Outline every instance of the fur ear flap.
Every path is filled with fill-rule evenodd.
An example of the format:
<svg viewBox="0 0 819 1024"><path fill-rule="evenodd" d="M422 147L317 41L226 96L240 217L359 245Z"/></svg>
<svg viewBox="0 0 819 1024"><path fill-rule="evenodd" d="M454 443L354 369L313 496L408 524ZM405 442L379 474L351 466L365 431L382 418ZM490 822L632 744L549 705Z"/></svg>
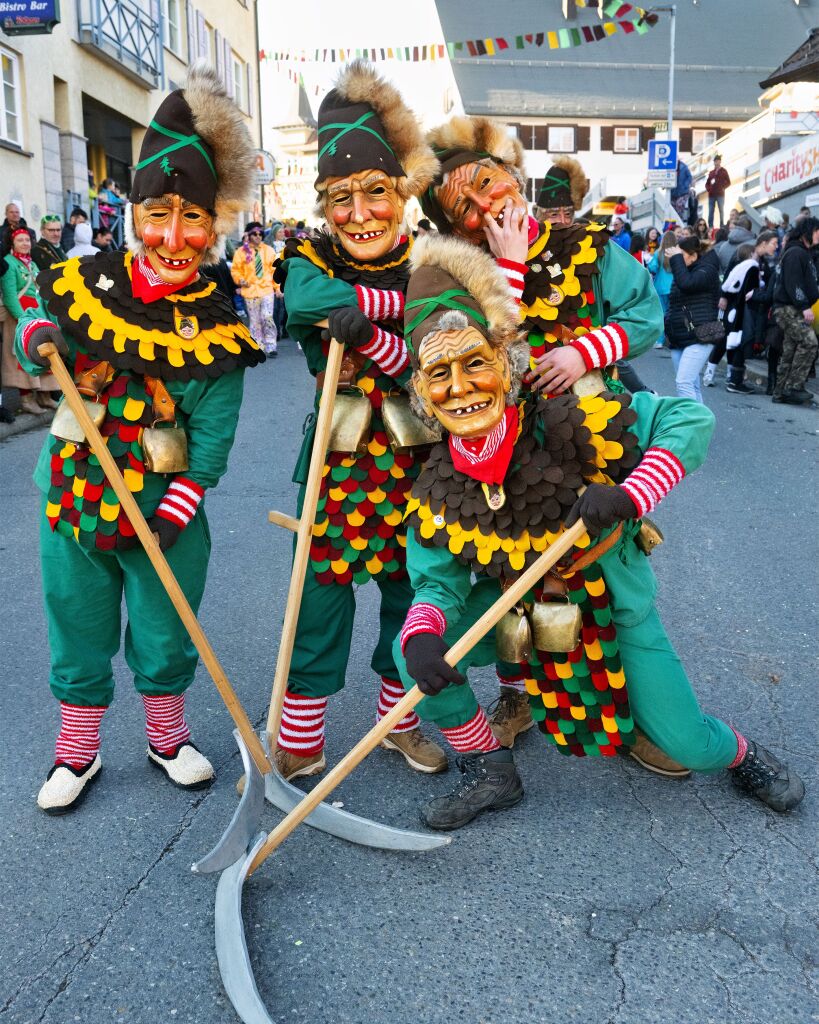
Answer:
<svg viewBox="0 0 819 1024"><path fill-rule="evenodd" d="M508 126L484 117L458 116L430 131L427 136L428 143L438 152L449 149L459 149L488 154L493 159L503 164L516 177L520 184L525 184L524 155L523 147L518 139L510 134Z"/></svg>

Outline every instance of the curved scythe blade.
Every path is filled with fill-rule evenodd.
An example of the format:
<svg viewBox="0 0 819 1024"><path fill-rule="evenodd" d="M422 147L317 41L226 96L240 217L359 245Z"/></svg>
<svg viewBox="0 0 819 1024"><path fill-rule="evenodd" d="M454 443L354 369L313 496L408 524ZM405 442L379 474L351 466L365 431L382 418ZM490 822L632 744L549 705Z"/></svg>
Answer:
<svg viewBox="0 0 819 1024"><path fill-rule="evenodd" d="M220 973L225 990L243 1024L273 1024L259 995L248 952L242 914L242 891L249 867L257 851L266 838L266 834L262 832L255 836L252 847L243 859L238 860L223 871L219 879L216 892L214 917L216 950Z"/></svg>
<svg viewBox="0 0 819 1024"><path fill-rule="evenodd" d="M244 856L250 842L259 829L264 808L264 799L265 787L264 778L252 758L238 730L234 730L233 734L236 740L242 758L245 780L245 786L238 806L228 827L212 851L193 864L191 870L196 873L211 873L223 870Z"/></svg>
<svg viewBox="0 0 819 1024"><path fill-rule="evenodd" d="M441 848L451 843L451 837L404 830L361 817L331 806L322 802L305 820L304 824L357 844L374 848L420 852ZM304 792L284 780L277 771L274 764L273 770L264 777L265 797L268 802L286 813L292 810L305 796ZM261 738L266 747L266 734L262 733Z"/></svg>

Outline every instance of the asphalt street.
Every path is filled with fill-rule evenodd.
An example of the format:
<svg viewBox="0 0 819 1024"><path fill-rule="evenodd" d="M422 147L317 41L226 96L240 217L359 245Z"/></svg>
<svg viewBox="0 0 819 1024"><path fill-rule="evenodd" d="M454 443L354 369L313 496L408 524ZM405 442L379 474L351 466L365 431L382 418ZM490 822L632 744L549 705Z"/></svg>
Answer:
<svg viewBox="0 0 819 1024"><path fill-rule="evenodd" d="M510 811L477 819L440 852L410 855L365 850L302 826L245 886L244 919L258 984L272 1020L289 1024L388 1022L392 1024L565 1024L806 1024L819 1009L815 975L817 892L816 860L817 412L729 394L720 386L705 393L719 420L709 461L667 499L655 516L668 541L651 559L661 582L659 608L705 707L766 744L804 775L809 793L798 811L780 816L735 791L724 774L673 781L650 775L631 761L562 758L533 730L516 747L527 798ZM0 931L0 1024L234 1024L236 1017L220 983L213 943L214 878L191 875L190 864L214 844L231 818L240 766L228 716L203 668L189 694L189 717L196 741L217 765L218 782L203 795L176 790L147 764L141 707L122 659L117 661L118 698L103 723L103 776L83 807L70 817L48 818L34 802L52 758L58 710L47 688L48 648L40 596L36 520L39 501L30 476L45 428L0 443L2 548L0 666L4 756L0 802L3 927ZM279 359L247 373L245 402L229 473L206 501L215 543L202 623L254 722L265 717L289 572L290 535L266 522L270 507L293 513L296 495L290 477L313 390L301 354L286 340ZM454 777L413 775L398 755L378 750L336 792L346 809L401 827L418 827L417 804L450 788ZM369 665L377 589L359 589L355 643L346 691L329 706L328 759L336 762L373 723L377 690ZM662 393L674 391L669 353L654 351L639 359L638 370ZM478 691L487 704L494 696L491 674L482 675ZM263 824L271 829L281 815L268 807Z"/></svg>

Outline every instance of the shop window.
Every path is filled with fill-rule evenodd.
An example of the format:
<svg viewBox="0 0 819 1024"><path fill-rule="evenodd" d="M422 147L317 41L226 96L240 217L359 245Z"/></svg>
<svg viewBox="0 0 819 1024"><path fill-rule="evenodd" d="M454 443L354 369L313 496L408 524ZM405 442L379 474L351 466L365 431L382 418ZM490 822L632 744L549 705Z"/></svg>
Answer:
<svg viewBox="0 0 819 1024"><path fill-rule="evenodd" d="M0 138L15 145L21 145L20 104L20 82L19 61L16 55L0 47L0 57L2 68L3 101L0 105Z"/></svg>
<svg viewBox="0 0 819 1024"><path fill-rule="evenodd" d="M614 144L613 151L616 153L641 153L640 131L640 127L615 127L614 132Z"/></svg>

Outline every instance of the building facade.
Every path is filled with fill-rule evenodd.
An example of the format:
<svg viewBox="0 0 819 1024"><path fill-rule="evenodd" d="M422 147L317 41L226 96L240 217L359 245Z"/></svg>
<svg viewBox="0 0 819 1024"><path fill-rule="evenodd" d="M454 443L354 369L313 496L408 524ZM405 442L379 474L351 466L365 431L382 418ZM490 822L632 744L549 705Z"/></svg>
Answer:
<svg viewBox="0 0 819 1024"><path fill-rule="evenodd" d="M98 186L111 177L126 196L145 130L164 94L184 84L187 67L201 57L212 63L245 116L254 141L260 144L255 0L61 0L61 20L48 35L8 35L0 31L0 45L5 103L0 105L0 206L15 200L30 226L36 227L44 213L66 214L74 204L88 210Z"/></svg>

